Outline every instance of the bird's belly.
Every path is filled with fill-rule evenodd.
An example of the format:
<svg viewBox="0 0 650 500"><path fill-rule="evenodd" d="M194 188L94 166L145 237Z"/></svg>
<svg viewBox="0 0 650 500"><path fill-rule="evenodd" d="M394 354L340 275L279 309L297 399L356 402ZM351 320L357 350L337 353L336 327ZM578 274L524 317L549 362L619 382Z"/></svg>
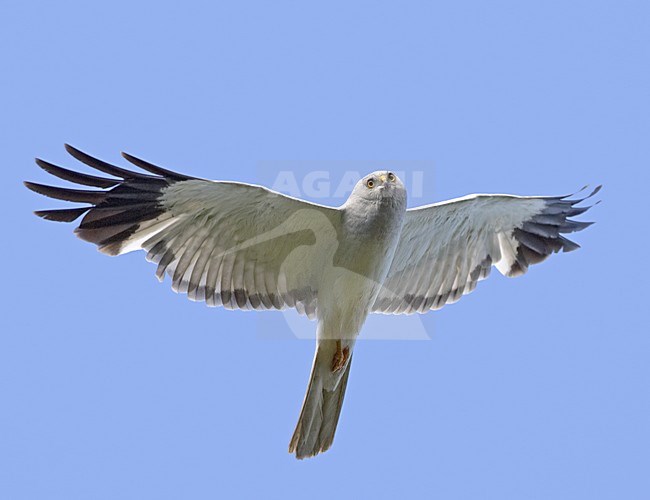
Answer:
<svg viewBox="0 0 650 500"><path fill-rule="evenodd" d="M322 288L318 298L319 308L319 322L323 325L319 329L319 337L326 339L354 339L358 334L382 285L373 279L354 272L348 269L335 267L327 281L327 286Z"/></svg>
<svg viewBox="0 0 650 500"><path fill-rule="evenodd" d="M340 246L333 258L333 266L324 272L318 295L318 316L319 322L318 337L324 339L355 339L359 332L381 288L395 251L399 231L384 231L380 232L366 231L359 229L358 233L347 234L342 240L346 242ZM367 232L370 236L362 236Z"/></svg>

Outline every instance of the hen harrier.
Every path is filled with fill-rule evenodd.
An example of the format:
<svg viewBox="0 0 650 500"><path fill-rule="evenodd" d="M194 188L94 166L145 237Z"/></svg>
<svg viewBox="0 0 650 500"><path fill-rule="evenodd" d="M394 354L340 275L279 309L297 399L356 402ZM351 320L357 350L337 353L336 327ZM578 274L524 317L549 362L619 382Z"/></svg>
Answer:
<svg viewBox="0 0 650 500"><path fill-rule="evenodd" d="M102 253L117 255L140 249L147 251L147 259L157 264L157 278L171 277L173 291L187 294L190 299L230 309L275 309L294 308L300 313L318 321L316 349L310 378L299 419L288 449L299 458L310 457L328 449L332 444L344 397L356 337L369 313L400 314L423 313L454 302L474 289L478 281L487 277L493 265L505 276L519 276L554 252L575 250L579 246L561 235L586 228L591 223L569 220L590 208L575 205L597 193L598 188L585 198L497 195L478 194L407 210L406 191L400 179L390 171L373 172L359 181L344 205L334 209L284 195L256 185L199 179L173 172L124 153L124 158L147 173L137 172L113 166L66 145L67 151L77 160L112 177L101 177L68 170L38 159L37 164L55 177L101 190L68 189L27 182L28 189L52 198L86 204L80 207L34 212L47 220L71 222L84 215L75 233L81 238L97 245Z"/></svg>

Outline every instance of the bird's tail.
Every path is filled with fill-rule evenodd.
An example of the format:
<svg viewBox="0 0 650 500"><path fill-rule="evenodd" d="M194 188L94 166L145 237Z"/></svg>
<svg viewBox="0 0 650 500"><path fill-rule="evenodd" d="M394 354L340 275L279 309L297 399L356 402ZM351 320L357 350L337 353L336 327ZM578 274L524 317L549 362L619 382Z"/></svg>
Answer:
<svg viewBox="0 0 650 500"><path fill-rule="evenodd" d="M335 340L320 340L317 346L309 383L297 425L289 445L289 453L295 453L297 459L301 459L314 456L329 449L333 441L343 402L351 364L351 352L345 365L340 371L332 372L332 361L335 350Z"/></svg>

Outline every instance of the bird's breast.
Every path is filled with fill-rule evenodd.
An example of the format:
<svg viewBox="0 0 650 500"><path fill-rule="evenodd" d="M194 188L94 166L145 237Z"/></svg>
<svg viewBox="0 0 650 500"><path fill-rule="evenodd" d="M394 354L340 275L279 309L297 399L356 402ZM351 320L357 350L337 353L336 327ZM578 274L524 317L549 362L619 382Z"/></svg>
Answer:
<svg viewBox="0 0 650 500"><path fill-rule="evenodd" d="M390 206L374 205L364 210L358 207L345 213L342 222L342 230L337 251L334 256L334 265L348 270L366 279L382 283L387 273L399 240L404 216L404 209L400 206Z"/></svg>
<svg viewBox="0 0 650 500"><path fill-rule="evenodd" d="M357 335L377 295L388 272L399 238L403 218L403 214L394 210L386 212L367 210L348 213L344 216L338 247L334 255L332 268L327 270L323 279L318 298L320 319L325 320L327 336L338 335Z"/></svg>

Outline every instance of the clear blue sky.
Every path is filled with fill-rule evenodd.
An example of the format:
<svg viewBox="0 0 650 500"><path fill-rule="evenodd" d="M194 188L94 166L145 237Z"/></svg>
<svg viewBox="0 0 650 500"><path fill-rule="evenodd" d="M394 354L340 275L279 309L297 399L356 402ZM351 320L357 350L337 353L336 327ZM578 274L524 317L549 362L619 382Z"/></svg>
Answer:
<svg viewBox="0 0 650 500"><path fill-rule="evenodd" d="M246 497L499 499L650 499L650 343L645 259L648 247L647 199L650 182L650 5L645 1L453 2L217 2L4 2L0 10L2 193L4 271L0 347L0 499L204 499ZM186 300L155 280L152 266L138 253L111 260L72 236L73 226L43 222L30 211L56 205L25 190L20 181L48 179L33 163L34 155L68 166L76 165L61 147L65 141L115 163L121 149L195 176L270 183L276 170L293 163L298 177L310 170L327 170L334 187L352 166L425 165L420 204L476 192L562 195L587 184L603 183L602 203L582 218L598 223L575 237L583 249L554 257L514 281L495 274L457 304L422 318L430 340L360 342L334 447L317 459L298 462L285 451L304 395L313 349L312 341L294 339L281 313L248 313L209 309ZM406 337L419 323L395 317L389 327ZM322 202L340 203L333 190Z"/></svg>

